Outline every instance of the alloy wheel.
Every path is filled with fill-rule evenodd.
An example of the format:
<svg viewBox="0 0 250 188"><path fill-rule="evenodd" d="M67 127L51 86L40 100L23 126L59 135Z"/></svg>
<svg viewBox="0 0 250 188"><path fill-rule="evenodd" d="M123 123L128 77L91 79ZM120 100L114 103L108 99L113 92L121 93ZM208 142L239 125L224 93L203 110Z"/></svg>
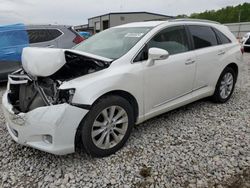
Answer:
<svg viewBox="0 0 250 188"><path fill-rule="evenodd" d="M106 108L100 112L98 116L96 118L93 124L92 129L91 135L93 143L95 144L95 146L101 149L109 149L114 147L121 142L121 141L124 137L127 131L128 127L128 115L127 113L122 107L118 106L111 106L107 108Z"/></svg>
<svg viewBox="0 0 250 188"><path fill-rule="evenodd" d="M229 72L224 75L222 81L221 79L220 88L220 95L222 99L225 99L229 97L233 89L234 81L234 79L232 73Z"/></svg>

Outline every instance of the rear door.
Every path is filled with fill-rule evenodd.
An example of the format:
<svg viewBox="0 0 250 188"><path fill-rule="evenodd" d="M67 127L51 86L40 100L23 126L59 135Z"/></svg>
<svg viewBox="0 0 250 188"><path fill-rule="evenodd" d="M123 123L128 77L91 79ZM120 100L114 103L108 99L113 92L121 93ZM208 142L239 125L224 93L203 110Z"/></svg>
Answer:
<svg viewBox="0 0 250 188"><path fill-rule="evenodd" d="M215 72L219 71L217 69L222 62L226 53L226 51L223 45L219 45L218 40L214 31L210 26L198 25L189 25L188 28L191 35L191 38L193 42L193 47L195 51L194 51L196 55L196 76L193 90L195 91L206 87L211 87L215 84L213 83L215 78L212 76Z"/></svg>

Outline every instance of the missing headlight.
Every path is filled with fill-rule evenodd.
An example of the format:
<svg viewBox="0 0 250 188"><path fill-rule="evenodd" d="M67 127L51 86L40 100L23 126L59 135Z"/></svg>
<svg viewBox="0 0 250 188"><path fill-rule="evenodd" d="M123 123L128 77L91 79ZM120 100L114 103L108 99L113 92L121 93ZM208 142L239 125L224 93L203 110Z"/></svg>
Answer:
<svg viewBox="0 0 250 188"><path fill-rule="evenodd" d="M64 90L59 90L58 103L67 103L71 104L72 102L73 97L75 93L75 89L66 89Z"/></svg>

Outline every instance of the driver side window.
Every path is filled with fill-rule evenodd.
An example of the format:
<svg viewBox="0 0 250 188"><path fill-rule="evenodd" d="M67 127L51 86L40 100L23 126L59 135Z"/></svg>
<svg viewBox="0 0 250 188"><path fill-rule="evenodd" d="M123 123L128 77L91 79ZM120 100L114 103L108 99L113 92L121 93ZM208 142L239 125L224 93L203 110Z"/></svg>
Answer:
<svg viewBox="0 0 250 188"><path fill-rule="evenodd" d="M176 27L171 27L163 30L161 31L150 40L147 45L137 56L134 60L134 62L143 61L143 60L147 60L148 56L147 57L148 49L155 47L153 48L160 48L168 51L170 55L172 55L189 51L190 50L187 35L184 26L174 26Z"/></svg>
<svg viewBox="0 0 250 188"><path fill-rule="evenodd" d="M175 27L167 28L156 35L148 44L148 49L152 48L153 47L160 48L168 51L170 55L181 53L188 51L189 49L188 41L186 33L184 26L177 26Z"/></svg>

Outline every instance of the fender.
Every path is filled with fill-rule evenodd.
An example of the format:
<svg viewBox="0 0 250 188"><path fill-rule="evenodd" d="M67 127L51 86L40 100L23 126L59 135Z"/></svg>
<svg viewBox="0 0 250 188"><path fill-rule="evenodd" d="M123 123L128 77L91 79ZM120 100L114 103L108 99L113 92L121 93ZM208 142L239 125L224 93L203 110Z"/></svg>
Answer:
<svg viewBox="0 0 250 188"><path fill-rule="evenodd" d="M75 88L76 90L73 98L72 103L77 104L91 105L99 98L107 93L118 90L124 91L130 93L137 101L139 109L139 116L143 114L143 89L143 75L141 69L145 67L141 64L134 64L132 69L130 63L128 67L125 63L125 65L117 67L115 66L105 70L106 71L101 71L88 75L66 82L61 85L59 89L66 89Z"/></svg>

